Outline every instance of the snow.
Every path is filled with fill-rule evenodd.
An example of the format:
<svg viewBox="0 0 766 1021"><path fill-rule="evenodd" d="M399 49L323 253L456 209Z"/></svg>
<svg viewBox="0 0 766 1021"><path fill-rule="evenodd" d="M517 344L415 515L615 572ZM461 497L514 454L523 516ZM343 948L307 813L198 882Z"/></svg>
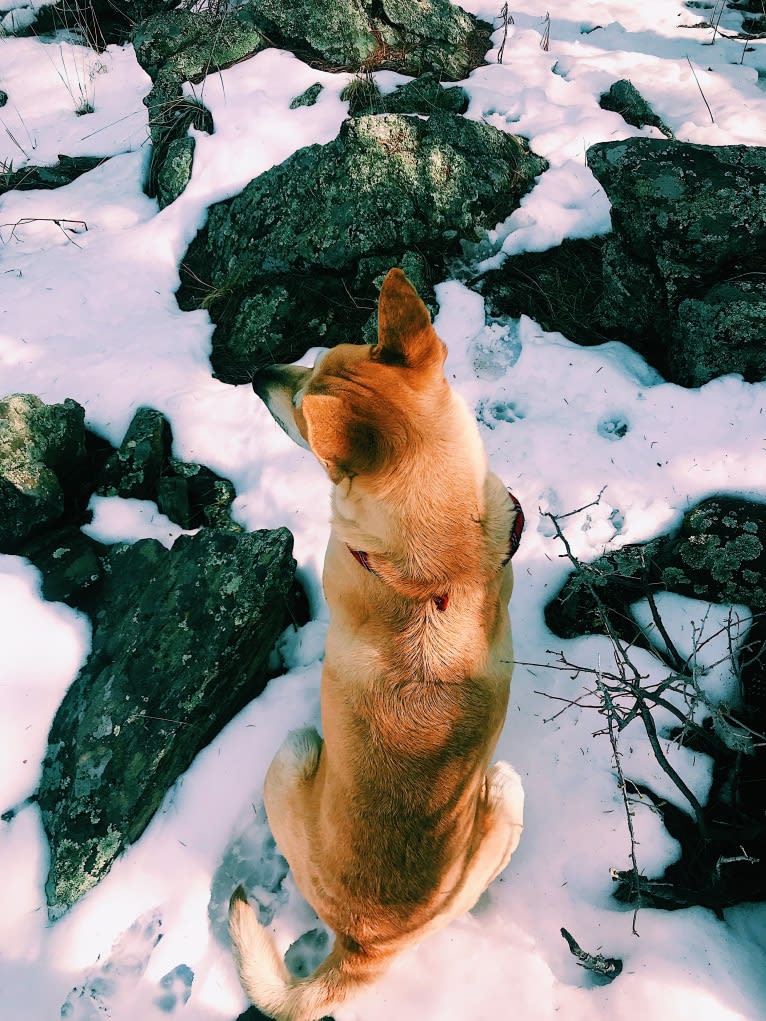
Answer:
<svg viewBox="0 0 766 1021"><path fill-rule="evenodd" d="M318 720L318 687L326 617L319 580L328 527L328 481L310 455L291 444L247 387L232 388L212 379L208 361L212 325L204 312L180 313L174 298L180 259L212 202L236 194L246 183L302 146L334 139L347 112L339 96L349 76L319 73L289 54L270 49L189 89L214 112L215 134L198 134L193 179L183 196L162 212L140 190L147 159L146 78L129 45L98 55L66 41L0 38L0 86L11 98L0 111L0 161L10 167L55 162L57 155L114 155L109 162L57 192L12 192L0 199L0 393L34 392L49 403L71 397L84 404L88 426L118 444L137 406L150 404L171 419L176 457L206 464L236 485L235 515L247 529L288 525L315 620L281 642L287 670L204 750L168 796L144 836L119 859L103 882L53 927L47 924L43 890L48 855L36 808L30 804L53 712L89 652L89 623L81 614L41 599L36 571L20 558L0 556L0 813L21 806L0 824L0 1000L9 1019L158 1020L174 1012L188 1021L232 1020L245 1006L216 911L207 908L227 850L235 840L258 840L261 780L286 730ZM635 937L631 913L611 899L610 868L627 869L629 845L607 737L594 735L603 721L586 707L566 710L539 693L575 699L584 689L568 673L518 665L498 756L511 760L525 780L526 830L513 862L472 913L401 957L386 976L336 1013L338 1021L426 1018L597 1021L756 1021L766 1016L766 905L740 905L718 919L704 909L639 912ZM610 661L609 643L599 636L562 642L545 629L542 610L568 571L548 514L588 507L565 521L574 554L592 560L608 545L646 540L675 525L686 508L716 491L765 500L766 386L728 376L691 391L666 383L630 349L616 342L584 349L526 319L485 322L482 299L455 280L439 283L437 328L449 346L448 378L476 412L492 465L522 501L527 517L511 607L517 660L522 664L553 663L558 653L589 667ZM681 140L714 144L759 144L766 136L766 41L731 40L742 16L727 11L719 34L691 27L710 13L666 1L550 0L550 44L542 50L543 8L513 9L502 65L495 62L504 32L495 32L490 60L464 83L471 97L468 116L523 135L552 165L518 210L490 233L480 252L484 266L608 229L608 201L583 161L591 143L660 132L630 127L597 100L615 79L628 76ZM91 533L107 541L153 536L169 544L179 530L151 505L98 498ZM689 651L696 626L712 636L728 612L668 595L661 608L677 646ZM679 854L650 805L636 806L639 865L654 875ZM624 972L611 986L595 987L558 934L565 925L584 948L624 959ZM288 879L272 925L282 948L318 925ZM671 798L637 726L624 739L624 771ZM710 783L710 761L662 741L690 788L703 798ZM731 678L718 666L707 681L713 701L731 698ZM318 80L325 86L315 106L289 110L290 100ZM466 0L466 8L492 22L498 14L495 0ZM3 1L4 21L28 18L29 7ZM659 662L642 650L640 666L659 678ZM84 90L95 112L76 114ZM721 647L711 640L704 653L715 664ZM384 91L404 79L382 73Z"/></svg>

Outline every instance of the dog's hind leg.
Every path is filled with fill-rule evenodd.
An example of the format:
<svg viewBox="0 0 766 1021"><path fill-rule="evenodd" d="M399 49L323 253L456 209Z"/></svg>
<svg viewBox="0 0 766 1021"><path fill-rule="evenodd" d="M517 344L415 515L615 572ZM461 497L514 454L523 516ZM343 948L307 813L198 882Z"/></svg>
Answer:
<svg viewBox="0 0 766 1021"><path fill-rule="evenodd" d="M317 810L312 802L313 783L319 764L324 741L312 726L289 732L269 766L264 783L264 802L270 828L280 853L287 859L299 888L306 894L302 880L303 866L308 859L307 836L306 828Z"/></svg>
<svg viewBox="0 0 766 1021"><path fill-rule="evenodd" d="M484 843L489 842L492 847L496 847L498 852L498 861L487 885L506 867L519 843L523 829L524 793L520 776L510 764L504 761L498 761L487 773L488 811L490 815L490 829L485 838Z"/></svg>
<svg viewBox="0 0 766 1021"><path fill-rule="evenodd" d="M524 792L519 774L507 763L502 761L495 764L486 774L486 813L483 825L484 832L463 877L462 885L444 913L439 915L418 934L418 940L439 929L472 909L486 889L507 865L520 840L523 827Z"/></svg>
<svg viewBox="0 0 766 1021"><path fill-rule="evenodd" d="M309 780L316 771L324 741L314 727L304 727L289 732L277 752L267 772L266 783L292 783L298 780Z"/></svg>

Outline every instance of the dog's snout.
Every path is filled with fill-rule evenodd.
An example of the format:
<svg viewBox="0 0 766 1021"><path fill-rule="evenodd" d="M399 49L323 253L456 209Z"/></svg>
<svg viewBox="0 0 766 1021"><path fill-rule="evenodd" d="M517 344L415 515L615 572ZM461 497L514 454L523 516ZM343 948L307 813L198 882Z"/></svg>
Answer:
<svg viewBox="0 0 766 1021"><path fill-rule="evenodd" d="M259 370L254 376L251 381L254 392L263 399L270 388L276 385L280 382L279 371L284 367L276 365L272 365Z"/></svg>

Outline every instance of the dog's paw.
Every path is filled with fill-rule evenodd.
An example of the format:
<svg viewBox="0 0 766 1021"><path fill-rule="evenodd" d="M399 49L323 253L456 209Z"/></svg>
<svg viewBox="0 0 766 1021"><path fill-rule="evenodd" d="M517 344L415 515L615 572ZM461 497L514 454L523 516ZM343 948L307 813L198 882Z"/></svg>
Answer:
<svg viewBox="0 0 766 1021"><path fill-rule="evenodd" d="M83 983L73 988L61 1008L60 1017L69 1021L95 1021L112 1015L111 1004L130 987L136 985L144 973L154 950L162 937L162 922L158 911L153 911L140 916L115 943L107 960L87 973Z"/></svg>
<svg viewBox="0 0 766 1021"><path fill-rule="evenodd" d="M302 780L307 780L312 777L318 768L323 742L322 738L314 727L303 727L289 732L276 754L269 770L269 774L276 773L290 778L287 782L292 787L293 777L298 777Z"/></svg>
<svg viewBox="0 0 766 1021"><path fill-rule="evenodd" d="M262 804L254 809L252 821L245 831L229 845L224 854L223 860L213 876L208 912L212 931L221 946L228 946L228 904L232 891L241 884L255 903L259 922L263 925L270 925L278 906L287 901L287 892L283 884L288 872L287 862L278 851L267 822L265 810Z"/></svg>
<svg viewBox="0 0 766 1021"><path fill-rule="evenodd" d="M487 778L488 796L491 804L505 815L512 824L523 826L524 802L524 792L521 778L515 769L508 763L504 761L498 761L487 771Z"/></svg>

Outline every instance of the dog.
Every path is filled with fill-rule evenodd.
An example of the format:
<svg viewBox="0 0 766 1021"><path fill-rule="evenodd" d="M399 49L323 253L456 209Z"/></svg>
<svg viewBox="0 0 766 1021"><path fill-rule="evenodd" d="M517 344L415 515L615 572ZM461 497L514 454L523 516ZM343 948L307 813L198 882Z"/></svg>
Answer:
<svg viewBox="0 0 766 1021"><path fill-rule="evenodd" d="M331 532L324 565L323 586L330 614L321 684L321 737L313 727L290 732L271 764L264 782L264 800L271 830L303 896L336 935L327 959L306 979L291 978L266 929L259 924L241 886L231 895L229 929L242 986L255 1006L280 1021L316 1021L381 974L395 955L470 909L508 862L523 832L523 790L517 772L505 762L489 765L506 716L513 657L508 605L514 581L510 561L523 527L521 507L489 469L475 420L444 378L446 348L434 330L428 310L401 269L392 269L384 279L378 305L378 342L374 345L342 344L319 356L314 367L274 366L257 374L252 387L288 435L316 456L332 482Z"/></svg>

